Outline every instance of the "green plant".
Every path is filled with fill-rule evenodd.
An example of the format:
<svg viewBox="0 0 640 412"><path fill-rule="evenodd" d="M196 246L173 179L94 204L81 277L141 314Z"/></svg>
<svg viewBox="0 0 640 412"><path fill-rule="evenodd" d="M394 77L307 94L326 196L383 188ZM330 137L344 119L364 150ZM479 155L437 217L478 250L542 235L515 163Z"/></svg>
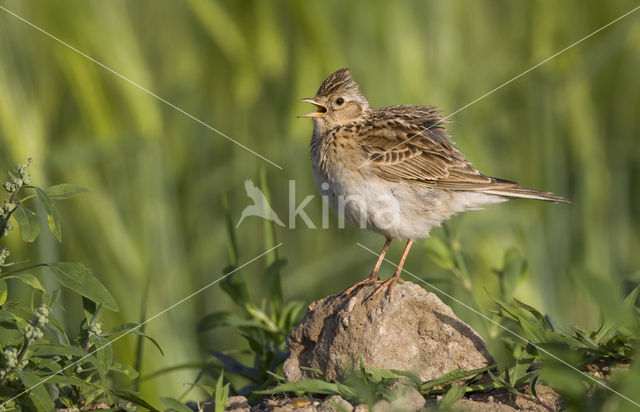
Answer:
<svg viewBox="0 0 640 412"><path fill-rule="evenodd" d="M114 374L135 379L139 373L130 366L115 360L109 338L128 330L131 325L122 325L104 332L100 316L103 309L118 311L118 305L104 285L83 264L64 262L27 264L23 262L7 262L9 251L4 246L0 248L0 345L0 403L6 409L49 411L59 407L78 408L97 406L129 407L129 403L155 409L135 393L118 387ZM10 176L10 180L3 185L9 196L0 209L0 238L6 237L13 228L12 221L19 226L23 242L34 242L40 233L40 219L30 203L39 203L46 214L49 228L59 242L62 238L61 226L54 200L70 198L88 191L81 186L70 184L52 186L45 190L31 184L31 177L28 171L31 160L25 164L20 164ZM84 315L77 336L69 336L58 316L64 309L60 303L60 289L51 291L44 288L36 272L40 268L48 268L60 285L82 297ZM21 282L32 290L25 300L8 292L11 282Z"/></svg>
<svg viewBox="0 0 640 412"><path fill-rule="evenodd" d="M516 249L512 248L504 253L502 268L493 271L497 280L496 296L486 290L494 306L486 307L471 293L478 311L487 314L483 318L487 327L503 345L508 356L495 370L487 371L492 383L478 386L469 382L462 385L451 383L421 392L427 396L453 393L448 399L462 396L466 393L491 389L504 388L515 396L524 396L538 403L536 388L539 382L543 381L564 396L568 404L579 410L584 407L588 394L597 389L608 396L601 396L602 404L618 396L610 385L616 385L606 381L612 370L628 367L640 346L640 309L636 305L640 291L640 286L635 286L622 301L609 291L615 289L611 284L603 284L599 279L583 274L578 280L592 295L603 312L608 309L610 316L606 317L595 331L575 326L558 330L554 326L550 317L514 297L515 290L525 277L528 265L526 261ZM463 290L468 292L473 280L469 275L464 257L460 252L460 246L448 227L444 227L445 240L435 239L427 244L428 254L437 265L453 274Z"/></svg>
<svg viewBox="0 0 640 412"><path fill-rule="evenodd" d="M281 272L287 261L279 257L276 250L273 255L269 256L267 266L261 276L261 280L265 286L266 293L259 305L253 304L249 292L240 272L228 277L221 284L221 288L232 300L238 309L236 313L225 311L213 312L203 317L198 324L198 332L203 333L219 327L232 327L246 340L253 358L253 366L247 366L225 353L214 350L208 351L218 362L213 367L214 371L224 368L228 373L239 376L248 381L247 385L237 390L238 393L249 394L254 390L266 388L275 383L273 374L277 372L287 356L286 337L296 324L304 306L302 302L293 301L285 304L282 291ZM231 216L227 209L227 226L231 247L230 253L233 264L223 270L225 274L235 270L238 265L239 249ZM264 227L264 243L269 249L275 245L274 225L268 221ZM264 173L261 177L261 189L267 198L269 194Z"/></svg>

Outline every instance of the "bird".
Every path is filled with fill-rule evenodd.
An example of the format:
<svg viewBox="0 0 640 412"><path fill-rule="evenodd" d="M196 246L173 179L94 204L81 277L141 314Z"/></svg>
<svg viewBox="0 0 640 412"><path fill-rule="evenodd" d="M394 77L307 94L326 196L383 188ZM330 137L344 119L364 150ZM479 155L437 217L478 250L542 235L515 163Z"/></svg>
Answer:
<svg viewBox="0 0 640 412"><path fill-rule="evenodd" d="M416 240L428 238L432 228L439 226L453 215L516 198L524 198L555 202L570 203L566 198L550 193L524 188L514 181L490 177L477 170L455 146L445 125L448 121L436 106L399 105L373 109L346 67L330 75L321 85L314 97L300 100L316 106L316 111L298 117L312 119L314 126L310 146L313 174L319 192L339 215L363 228L382 234L386 241L369 276L345 290L346 295L365 285L378 285L372 296L378 295L385 287L388 294L396 282L403 282L400 276L409 251ZM377 274L391 242L396 239L407 241L394 275L382 281Z"/></svg>
<svg viewBox="0 0 640 412"><path fill-rule="evenodd" d="M256 216L261 217L264 219L273 221L280 226L285 226L270 206L266 197L262 191L253 184L252 180L248 179L245 182L245 189L248 197L253 200L254 204L245 207L241 213L241 217L236 226L236 230L247 216Z"/></svg>

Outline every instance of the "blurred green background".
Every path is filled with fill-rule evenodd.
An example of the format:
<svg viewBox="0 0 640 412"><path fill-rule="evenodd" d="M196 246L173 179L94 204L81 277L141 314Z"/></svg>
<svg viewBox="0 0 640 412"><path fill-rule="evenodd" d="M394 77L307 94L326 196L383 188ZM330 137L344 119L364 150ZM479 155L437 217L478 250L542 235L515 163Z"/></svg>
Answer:
<svg viewBox="0 0 640 412"><path fill-rule="evenodd" d="M0 14L0 171L33 157L34 183L41 186L65 182L83 184L92 192L61 205L63 244L59 245L48 232L34 246L22 247L15 232L8 245L15 259L80 261L91 267L116 297L122 311L107 316L106 324L137 320L158 312L220 276L230 262L223 198L226 194L234 224L250 201L245 195L244 179L259 181L260 170L265 170L275 211L286 221L289 180L295 180L297 202L315 193L308 151L313 123L295 118L310 109L296 99L312 96L326 75L346 66L374 107L405 103L438 105L447 115L638 5L636 1L422 1L357 3L338 1L31 1L3 0L0 4L283 167L279 170L2 10ZM498 287L493 269L500 266L505 249L516 247L529 262L529 275L515 295L549 314L560 325L597 326L603 314L583 283L592 278L605 279L614 294L625 294L640 275L640 12L626 18L455 115L449 128L459 148L483 172L571 198L571 206L518 200L454 218L452 224L474 278L474 294L479 302ZM295 229L278 228L279 254L289 260L283 279L287 299L309 301L340 291L367 275L376 257L356 245L355 241L379 251L383 237L351 227L339 231L333 215L330 229L310 229L299 218ZM206 349L227 350L242 342L234 333L195 334L195 325L204 314L231 304L215 286L148 324L147 332L165 348L164 358L150 346L144 350L143 376L163 367L206 359ZM405 268L454 295L465 296L426 255L427 240L414 247ZM143 382L142 392L147 397L178 395L197 371L188 369ZM242 264L264 251L262 220L250 216L238 228ZM241 271L259 302L263 259ZM115 354L125 361L135 357L135 338L119 340ZM68 328L76 328L81 315L80 302L68 301ZM321 199L316 195L305 210L318 226L321 222ZM473 325L482 325L478 316L454 303L456 314ZM388 257L399 258L402 242L395 242ZM479 330L491 342L491 333Z"/></svg>

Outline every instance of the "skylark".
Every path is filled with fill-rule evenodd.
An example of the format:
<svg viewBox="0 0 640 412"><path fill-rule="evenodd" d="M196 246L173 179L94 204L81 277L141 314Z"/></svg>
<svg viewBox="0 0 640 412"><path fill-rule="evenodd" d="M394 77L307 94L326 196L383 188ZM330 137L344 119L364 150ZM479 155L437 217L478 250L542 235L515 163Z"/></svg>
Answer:
<svg viewBox="0 0 640 412"><path fill-rule="evenodd" d="M379 284L373 295L377 295L385 286L388 292L400 276L405 259L415 239L427 238L431 229L457 213L479 209L486 205L503 202L513 197L535 199L556 202L569 202L564 198L550 193L522 188L515 182L486 176L474 168L449 140L450 136L444 126L445 120L434 106L404 105L373 109L350 76L349 69L341 69L329 76L321 85L315 97L301 100L315 105L318 111L300 116L314 119L314 128L311 144L312 165L316 183L321 194L327 197L331 206L350 221L385 236L386 241L371 274L345 291L349 294L358 287L368 284ZM388 280L380 280L377 273L392 239L407 239L406 245L396 271Z"/></svg>

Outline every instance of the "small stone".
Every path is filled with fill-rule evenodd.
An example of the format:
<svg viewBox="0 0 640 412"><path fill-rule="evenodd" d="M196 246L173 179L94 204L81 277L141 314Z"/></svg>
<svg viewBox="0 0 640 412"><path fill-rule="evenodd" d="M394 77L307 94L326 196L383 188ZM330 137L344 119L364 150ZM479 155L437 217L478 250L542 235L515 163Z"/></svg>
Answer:
<svg viewBox="0 0 640 412"><path fill-rule="evenodd" d="M334 395L325 399L323 402L318 408L318 412L352 412L354 409L352 405L347 401L338 395Z"/></svg>
<svg viewBox="0 0 640 412"><path fill-rule="evenodd" d="M393 409L390 402L386 400L380 400L372 407L371 412L389 412L393 410Z"/></svg>
<svg viewBox="0 0 640 412"><path fill-rule="evenodd" d="M250 407L247 398L243 396L232 396L227 399L225 410L225 412L250 412Z"/></svg>
<svg viewBox="0 0 640 412"><path fill-rule="evenodd" d="M309 399L302 397L297 397L299 398L292 399L290 403L291 403L291 405L297 408L301 408L306 406L311 405L311 401Z"/></svg>
<svg viewBox="0 0 640 412"><path fill-rule="evenodd" d="M402 384L397 384L392 387L398 398L391 402L391 409L395 411L420 411L425 405L425 399L415 387Z"/></svg>
<svg viewBox="0 0 640 412"><path fill-rule="evenodd" d="M369 412L369 409L367 405L365 404L358 404L353 411L354 412Z"/></svg>

